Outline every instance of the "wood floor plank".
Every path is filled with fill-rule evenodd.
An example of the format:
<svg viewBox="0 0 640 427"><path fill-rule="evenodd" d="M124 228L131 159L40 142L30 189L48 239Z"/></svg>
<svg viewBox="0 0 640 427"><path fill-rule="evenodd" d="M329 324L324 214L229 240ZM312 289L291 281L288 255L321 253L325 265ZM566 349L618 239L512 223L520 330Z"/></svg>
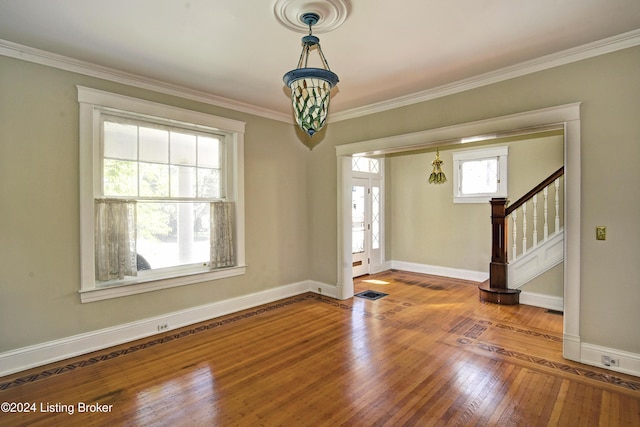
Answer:
<svg viewBox="0 0 640 427"><path fill-rule="evenodd" d="M301 295L123 345L6 377L0 379L0 402L32 402L59 410L0 414L0 426L108 426L204 425L223 426L482 426L493 425L572 426L640 426L640 378L575 363L562 358L562 316L529 306L499 306L479 301L476 282L398 271L389 271L355 280L356 292L372 290L389 294L375 301L357 297L343 302L315 294ZM105 405L109 412L78 412L80 403Z"/></svg>

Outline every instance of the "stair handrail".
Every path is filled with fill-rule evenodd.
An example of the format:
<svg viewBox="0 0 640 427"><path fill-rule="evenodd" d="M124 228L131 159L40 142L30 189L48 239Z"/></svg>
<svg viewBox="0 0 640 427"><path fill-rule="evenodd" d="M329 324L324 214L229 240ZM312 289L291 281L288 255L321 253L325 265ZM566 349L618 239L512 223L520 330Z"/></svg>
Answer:
<svg viewBox="0 0 640 427"><path fill-rule="evenodd" d="M520 207L535 195L542 191L545 188L550 185L558 178L564 174L564 165L557 170L539 184L520 198L514 203L506 208L505 216L508 216L514 211Z"/></svg>

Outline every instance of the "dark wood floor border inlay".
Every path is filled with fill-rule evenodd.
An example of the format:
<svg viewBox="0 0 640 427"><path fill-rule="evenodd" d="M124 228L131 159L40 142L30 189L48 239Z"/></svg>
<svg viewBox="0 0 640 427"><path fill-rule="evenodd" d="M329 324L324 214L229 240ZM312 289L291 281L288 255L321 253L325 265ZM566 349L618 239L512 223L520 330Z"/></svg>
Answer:
<svg viewBox="0 0 640 427"><path fill-rule="evenodd" d="M511 326L500 323L493 325L492 322L483 320L474 320L470 318L464 318L455 325L449 332L460 336L454 341L462 346L470 346L488 352L498 354L505 357L512 358L568 373L635 391L640 391L640 382L623 379L614 375L598 372L585 368L573 366L561 362L553 361L512 350L486 342L479 341L482 334L490 327L494 327L518 333L537 337L556 342L562 342L562 338L549 334L545 334L530 330Z"/></svg>
<svg viewBox="0 0 640 427"><path fill-rule="evenodd" d="M61 374L109 360L161 344L170 342L205 331L210 330L258 315L263 313L268 312L312 299L320 299L317 295L309 293L301 296L281 301L277 303L263 306L254 310L245 311L238 315L227 317L222 317L218 320L203 325L201 324L189 329L184 329L178 332L153 339L152 340L91 357L87 359L78 361L14 379L11 381L0 383L0 391L10 388L44 379L52 376Z"/></svg>
<svg viewBox="0 0 640 427"><path fill-rule="evenodd" d="M512 331L517 333L526 334L532 336L539 337L548 340L556 342L563 342L562 337L557 336L549 334L542 333L535 331L526 329L518 328L511 326L503 324L496 324L494 327Z"/></svg>
<svg viewBox="0 0 640 427"><path fill-rule="evenodd" d="M475 347L485 351L520 360L533 363L538 365L560 370L566 373L584 377L598 381L622 387L635 391L640 391L640 382L622 379L613 375L597 372L584 368L574 366L542 358L531 356L517 351L509 350L499 346L481 342L476 342ZM466 342L463 344L468 344L471 342Z"/></svg>
<svg viewBox="0 0 640 427"><path fill-rule="evenodd" d="M80 368L86 367L161 344L170 342L205 331L210 330L258 315L305 301L313 300L336 307L380 320L384 320L388 316L397 313L412 305L411 303L403 302L387 298L384 303L396 305L382 312L374 313L366 309L354 308L353 304L349 304L312 293L303 295L261 307L254 310L245 311L235 316L223 317L218 320L203 324L187 329L183 329L178 332L166 335L141 343L101 354L82 360L48 369L43 371L17 378L7 382L0 383L0 391L10 388L44 379L53 376L73 371Z"/></svg>

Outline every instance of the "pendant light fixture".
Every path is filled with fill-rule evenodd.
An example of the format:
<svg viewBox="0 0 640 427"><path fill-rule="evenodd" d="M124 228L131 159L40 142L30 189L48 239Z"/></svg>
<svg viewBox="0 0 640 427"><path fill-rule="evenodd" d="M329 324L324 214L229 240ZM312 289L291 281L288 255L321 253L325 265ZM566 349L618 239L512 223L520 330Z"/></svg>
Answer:
<svg viewBox="0 0 640 427"><path fill-rule="evenodd" d="M447 180L445 175L443 171L442 173L441 167L444 162L440 159L439 154L439 150L438 148L435 160L431 162L433 169L429 177L428 183L439 184L444 184Z"/></svg>
<svg viewBox="0 0 640 427"><path fill-rule="evenodd" d="M313 12L308 12L301 15L300 20L309 27L309 35L302 37L303 48L298 63L297 68L286 73L283 78L284 82L291 90L293 112L297 123L304 132L311 136L323 128L328 114L331 90L339 81L338 76L330 70L321 48L319 38L312 35L312 26L318 23L320 16ZM316 48L324 68L317 68L307 67L310 51Z"/></svg>

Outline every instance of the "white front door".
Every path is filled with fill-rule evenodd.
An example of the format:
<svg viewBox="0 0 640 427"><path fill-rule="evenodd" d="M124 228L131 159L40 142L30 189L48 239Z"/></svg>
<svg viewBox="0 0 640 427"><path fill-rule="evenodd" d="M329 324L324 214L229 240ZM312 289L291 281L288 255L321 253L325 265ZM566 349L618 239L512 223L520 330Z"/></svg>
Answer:
<svg viewBox="0 0 640 427"><path fill-rule="evenodd" d="M368 179L360 178L353 178L352 187L352 231L353 277L361 276L369 273L370 251L370 233L371 229L370 218L371 215L370 210L370 187Z"/></svg>

